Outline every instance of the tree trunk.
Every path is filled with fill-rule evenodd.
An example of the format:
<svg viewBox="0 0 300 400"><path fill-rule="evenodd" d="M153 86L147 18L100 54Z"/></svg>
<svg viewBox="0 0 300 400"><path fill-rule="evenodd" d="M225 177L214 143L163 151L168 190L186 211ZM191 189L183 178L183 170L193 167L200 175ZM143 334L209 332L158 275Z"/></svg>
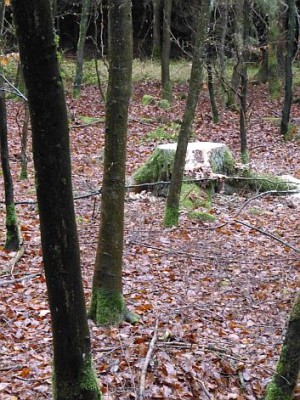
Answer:
<svg viewBox="0 0 300 400"><path fill-rule="evenodd" d="M267 389L265 400L292 400L294 391L296 387L300 370L300 292L299 292L291 311L285 337L280 356L273 379Z"/></svg>
<svg viewBox="0 0 300 400"><path fill-rule="evenodd" d="M12 251L17 251L20 247L20 240L18 224L16 210L14 202L14 193L13 182L10 169L9 158L9 153L7 135L7 118L6 109L5 92L2 90L0 92L0 140L1 162L3 175L5 195L6 217L6 236L5 249ZM4 81L2 77L0 77L0 87L3 88L4 84Z"/></svg>
<svg viewBox="0 0 300 400"><path fill-rule="evenodd" d="M5 0L0 0L0 36L4 35L3 34L4 27L5 13Z"/></svg>
<svg viewBox="0 0 300 400"><path fill-rule="evenodd" d="M125 172L128 109L131 92L132 58L132 33L131 0L109 0L109 63L110 67L107 94L104 164L104 173L102 189L101 220L93 282L92 298L88 316L96 323L103 325L117 324L126 317L126 309L122 291L122 264L124 220Z"/></svg>
<svg viewBox="0 0 300 400"><path fill-rule="evenodd" d="M170 77L170 54L171 42L170 38L171 20L172 4L172 0L164 0L163 13L163 35L162 48L161 63L162 85L162 98L168 100L170 103L172 100L172 87Z"/></svg>
<svg viewBox="0 0 300 400"><path fill-rule="evenodd" d="M21 167L20 180L24 180L28 178L27 167L27 147L28 131L28 127L30 118L28 105L29 104L25 103L25 112L23 124L22 128L21 145Z"/></svg>
<svg viewBox="0 0 300 400"><path fill-rule="evenodd" d="M161 28L161 0L152 0L153 12L153 30L152 28L153 33L152 54L152 58L155 59L159 59L161 54L161 36L160 32Z"/></svg>
<svg viewBox="0 0 300 400"><path fill-rule="evenodd" d="M240 62L241 64L241 72L240 107L240 129L241 151L241 160L243 164L247 164L249 161L249 156L247 142L247 104L248 82L248 75L247 68L249 39L250 19L251 7L250 0L244 0L243 11L243 49Z"/></svg>
<svg viewBox="0 0 300 400"><path fill-rule="evenodd" d="M242 61L243 51L243 14L244 0L240 0L235 3L234 8L234 12L235 18L234 22L235 26L234 38L234 42L236 57L236 62L234 66L231 80L231 84L229 89L228 94L227 106L235 110L239 109L238 108L238 92L241 76L243 65Z"/></svg>
<svg viewBox="0 0 300 400"><path fill-rule="evenodd" d="M91 7L92 0L82 0L82 5L80 25L79 36L77 47L76 60L76 69L73 90L73 97L76 98L80 96L81 87L82 81L83 70L84 56L84 52L86 36L87 31L88 27L89 12Z"/></svg>
<svg viewBox="0 0 300 400"><path fill-rule="evenodd" d="M295 0L286 0L286 4L288 8L287 13L287 23L286 44L285 67L285 91L284 102L282 111L281 128L281 133L285 139L287 138L289 130L289 125L291 106L292 104L293 90L292 86L293 82L293 76L292 67L294 47L295 43L296 23L296 9Z"/></svg>
<svg viewBox="0 0 300 400"><path fill-rule="evenodd" d="M27 88L32 128L34 164L35 165L43 258L52 323L53 341L53 399L58 400L78 399L83 400L99 400L101 396L97 384L97 380L91 364L91 346L85 306L81 275L79 249L72 193L68 122L64 91L58 65L50 0L38 0L27 2L23 0L13 0L12 3L25 83Z"/></svg>
<svg viewBox="0 0 300 400"><path fill-rule="evenodd" d="M194 41L194 49L192 67L187 100L183 120L179 134L177 148L172 173L171 180L164 217L164 225L169 226L178 225L179 209L180 196L186 153L199 96L200 92L203 72L203 65L205 57L204 52L204 44L206 37L208 28L210 12L210 0L202 0L200 5L198 1L194 2L196 21L196 29Z"/></svg>
<svg viewBox="0 0 300 400"><path fill-rule="evenodd" d="M212 63L212 44L208 42L207 51L207 58L206 62L207 74L207 78L209 94L211 108L212 116L213 123L218 123L219 121L219 117L217 105L215 95L214 80L213 76Z"/></svg>

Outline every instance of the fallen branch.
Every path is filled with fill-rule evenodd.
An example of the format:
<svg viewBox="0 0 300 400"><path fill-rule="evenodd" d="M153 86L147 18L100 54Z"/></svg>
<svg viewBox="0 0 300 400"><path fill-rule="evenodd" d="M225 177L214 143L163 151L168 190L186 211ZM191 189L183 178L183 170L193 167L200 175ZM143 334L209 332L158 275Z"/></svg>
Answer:
<svg viewBox="0 0 300 400"><path fill-rule="evenodd" d="M26 280L33 279L33 278L42 276L42 274L40 273L35 273L37 274L32 274L28 275L18 278L10 280L3 281L1 282L0 280L0 286L4 286L5 285L14 283L19 282Z"/></svg>
<svg viewBox="0 0 300 400"><path fill-rule="evenodd" d="M145 384L147 371L155 346L156 340L157 342L158 330L158 321L157 319L154 331L153 336L149 345L148 351L142 368L140 379L140 384L138 390L137 396L137 400L143 400L144 398Z"/></svg>
<svg viewBox="0 0 300 400"><path fill-rule="evenodd" d="M284 241L271 233L266 231L262 229L251 225L239 220L235 220L234 218L233 222L241 224L251 229L253 229L263 234L264 235L269 237L277 241L287 247L293 250L298 253L300 253L300 249L296 248L292 245Z"/></svg>
<svg viewBox="0 0 300 400"><path fill-rule="evenodd" d="M13 273L14 268L18 262L22 257L24 253L25 250L23 245L22 244L20 248L17 252L15 256L9 264L10 274L11 276Z"/></svg>

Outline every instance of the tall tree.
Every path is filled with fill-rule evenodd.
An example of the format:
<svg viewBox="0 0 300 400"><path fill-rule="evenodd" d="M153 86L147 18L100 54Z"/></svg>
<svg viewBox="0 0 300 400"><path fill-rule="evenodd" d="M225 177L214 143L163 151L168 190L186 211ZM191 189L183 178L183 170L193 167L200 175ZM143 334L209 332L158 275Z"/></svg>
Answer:
<svg viewBox="0 0 300 400"><path fill-rule="evenodd" d="M193 3L196 25L196 29L194 34L193 55L192 67L190 79L188 95L186 103L185 110L178 138L177 147L172 171L171 180L164 217L164 222L165 226L172 226L178 224L179 212L179 204L185 160L189 139L191 135L192 126L200 92L203 72L203 64L205 60L205 55L204 46L209 24L210 8L210 0L195 0Z"/></svg>
<svg viewBox="0 0 300 400"><path fill-rule="evenodd" d="M15 251L19 249L21 244L16 209L14 201L14 189L9 160L9 152L7 134L7 117L4 84L4 80L2 76L0 76L0 143L1 163L3 175L5 196L6 216L6 237L5 248L11 251Z"/></svg>
<svg viewBox="0 0 300 400"><path fill-rule="evenodd" d="M92 0L82 0L82 4L79 35L76 56L76 69L73 90L73 97L78 97L80 96L83 72L84 54L85 45L87 29L88 29L89 13L91 8Z"/></svg>
<svg viewBox="0 0 300 400"><path fill-rule="evenodd" d="M267 389L265 400L293 400L293 394L297 384L300 371L300 291L298 294L291 311L280 356L273 379Z"/></svg>
<svg viewBox="0 0 300 400"><path fill-rule="evenodd" d="M240 136L241 161L245 164L249 162L249 157L247 141L247 104L248 82L248 65L247 67L249 48L249 41L250 19L251 7L250 0L243 0L243 49L240 55L240 80L241 84L239 96L240 100Z"/></svg>
<svg viewBox="0 0 300 400"><path fill-rule="evenodd" d="M58 400L78 399L83 400L100 400L100 394L91 359L91 346L81 277L79 249L72 193L68 122L63 86L58 64L50 0L12 0L13 10L25 83L27 88L32 128L34 165L36 174L38 203L40 215L40 225L44 265L52 323L53 343L53 399Z"/></svg>
<svg viewBox="0 0 300 400"><path fill-rule="evenodd" d="M109 10L109 73L106 108L105 137L104 166L104 172L102 188L101 216L100 227L93 282L92 298L88 316L98 324L104 325L111 324L117 324L125 318L129 318L129 314L125 306L122 290L122 261L124 226L125 167L127 132L128 109L131 92L132 58L132 31L131 0L109 0L108 4Z"/></svg>
<svg viewBox="0 0 300 400"><path fill-rule="evenodd" d="M163 0L152 0L153 15L152 24L153 25L152 30L153 34L152 49L152 57L155 59L159 58L161 54L161 10L162 6L161 1Z"/></svg>
<svg viewBox="0 0 300 400"><path fill-rule="evenodd" d="M170 38L171 20L172 4L172 0L163 0L163 37L162 44L161 65L162 87L162 98L168 100L170 103L172 99L172 87L170 77L170 54L171 42Z"/></svg>
<svg viewBox="0 0 300 400"><path fill-rule="evenodd" d="M295 0L286 0L287 12L286 20L287 20L286 44L285 65L285 91L284 102L282 111L281 128L281 133L284 137L288 136L290 115L293 93L292 84L293 86L293 73L292 68L293 56L295 44L296 22L296 7Z"/></svg>

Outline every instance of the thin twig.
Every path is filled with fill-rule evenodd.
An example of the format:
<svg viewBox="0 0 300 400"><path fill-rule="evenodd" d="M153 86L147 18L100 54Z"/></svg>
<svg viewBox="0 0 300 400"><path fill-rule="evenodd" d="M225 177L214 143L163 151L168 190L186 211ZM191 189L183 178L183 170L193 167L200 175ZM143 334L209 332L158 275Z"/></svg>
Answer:
<svg viewBox="0 0 300 400"><path fill-rule="evenodd" d="M143 400L144 398L145 385L147 370L154 350L158 335L158 320L157 318L153 336L149 345L148 351L142 368L140 379L140 384L138 389L137 400Z"/></svg>
<svg viewBox="0 0 300 400"><path fill-rule="evenodd" d="M14 268L18 262L22 257L24 253L25 250L23 245L22 244L20 248L17 252L15 256L12 261L11 261L9 266L10 268L10 275L13 275L13 272Z"/></svg>
<svg viewBox="0 0 300 400"><path fill-rule="evenodd" d="M262 229L251 225L239 220L235 220L234 218L233 222L241 224L251 229L253 229L277 241L287 247L293 250L298 253L300 253L300 249L296 248L292 245L284 241L271 233L266 231Z"/></svg>
<svg viewBox="0 0 300 400"><path fill-rule="evenodd" d="M18 278L10 280L2 281L0 281L0 286L4 286L5 285L14 283L19 282L30 279L34 279L33 278L42 276L42 274L41 273L37 273L35 274L25 275L25 276Z"/></svg>

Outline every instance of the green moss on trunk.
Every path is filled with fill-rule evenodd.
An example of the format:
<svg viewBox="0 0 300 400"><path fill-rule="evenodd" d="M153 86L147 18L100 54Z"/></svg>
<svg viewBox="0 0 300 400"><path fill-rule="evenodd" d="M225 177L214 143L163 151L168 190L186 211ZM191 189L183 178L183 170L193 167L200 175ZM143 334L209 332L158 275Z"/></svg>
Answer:
<svg viewBox="0 0 300 400"><path fill-rule="evenodd" d="M179 208L175 208L169 207L168 206L165 208L164 219L164 226L167 227L178 226L179 214Z"/></svg>
<svg viewBox="0 0 300 400"><path fill-rule="evenodd" d="M6 205L6 236L5 249L15 251L19 249L20 245L19 231L18 226L16 210L14 203L13 203Z"/></svg>
<svg viewBox="0 0 300 400"><path fill-rule="evenodd" d="M92 291L92 297L90 307L88 314L89 318L93 320L97 325L114 325L118 324L124 320L126 311L124 299L122 293L118 292L113 292L107 291L103 289L94 287Z"/></svg>
<svg viewBox="0 0 300 400"><path fill-rule="evenodd" d="M53 400L67 400L71 399L82 400L101 400L101 393L98 387L97 378L95 371L93 367L89 361L84 363L79 377L73 380L67 381L59 381L56 376L55 370L54 370L52 379L53 395Z"/></svg>

